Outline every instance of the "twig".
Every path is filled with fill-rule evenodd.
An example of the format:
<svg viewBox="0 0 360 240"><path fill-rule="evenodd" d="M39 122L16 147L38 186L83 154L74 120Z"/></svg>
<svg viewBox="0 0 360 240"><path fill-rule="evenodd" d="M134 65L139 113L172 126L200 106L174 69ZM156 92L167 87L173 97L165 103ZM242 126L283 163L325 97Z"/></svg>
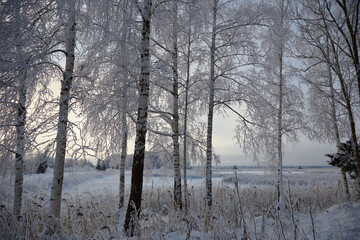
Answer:
<svg viewBox="0 0 360 240"><path fill-rule="evenodd" d="M243 239L249 239L249 236L247 235L246 224L244 214L242 207L242 203L241 199L238 185L238 180L237 173L235 170L235 183L234 181L236 192L238 197L240 210L241 217L243 224L243 230L244 228L243 235L244 233Z"/></svg>

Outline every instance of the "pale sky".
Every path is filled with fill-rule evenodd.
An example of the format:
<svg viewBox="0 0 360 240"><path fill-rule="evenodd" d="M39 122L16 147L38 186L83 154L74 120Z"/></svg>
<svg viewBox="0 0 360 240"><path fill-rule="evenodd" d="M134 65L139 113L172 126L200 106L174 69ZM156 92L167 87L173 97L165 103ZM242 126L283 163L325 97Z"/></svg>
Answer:
<svg viewBox="0 0 360 240"><path fill-rule="evenodd" d="M220 154L221 165L236 165L241 166L256 165L256 163L252 161L251 157L245 156L240 148L236 143L236 139L234 139L235 119L235 114L229 113L229 117L224 118L223 116L216 115L214 119L213 144L216 154ZM324 154L336 152L335 144L313 142L309 140L303 135L299 143L288 143L284 153L283 166L324 166L328 165L326 161L329 159Z"/></svg>

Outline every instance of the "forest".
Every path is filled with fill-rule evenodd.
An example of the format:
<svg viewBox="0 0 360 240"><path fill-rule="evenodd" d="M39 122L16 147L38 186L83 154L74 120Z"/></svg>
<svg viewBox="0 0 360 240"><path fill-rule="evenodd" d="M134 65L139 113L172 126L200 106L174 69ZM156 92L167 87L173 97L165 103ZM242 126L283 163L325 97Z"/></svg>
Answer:
<svg viewBox="0 0 360 240"><path fill-rule="evenodd" d="M360 238L360 156L359 139L360 111L360 0L26 0L0 0L0 239L353 239ZM214 150L214 118L217 114L228 118L228 112L236 116L236 125L232 136L245 155L261 168L262 172L234 167L220 168L221 157ZM298 142L303 135L315 143L332 143L334 152L324 152L331 167L318 169L284 168L284 147Z"/></svg>

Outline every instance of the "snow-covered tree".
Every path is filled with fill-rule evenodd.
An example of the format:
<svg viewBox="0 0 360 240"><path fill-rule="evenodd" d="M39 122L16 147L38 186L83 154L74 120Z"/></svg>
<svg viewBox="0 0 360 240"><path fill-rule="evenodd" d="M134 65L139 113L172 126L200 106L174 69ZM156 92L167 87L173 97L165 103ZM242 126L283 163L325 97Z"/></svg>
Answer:
<svg viewBox="0 0 360 240"><path fill-rule="evenodd" d="M202 112L197 111L198 109L203 109L199 106L200 99L203 95L201 86L202 80L199 76L202 73L200 69L204 64L201 52L203 51L202 47L199 43L201 40L201 35L204 29L204 18L206 14L200 12L202 10L200 1L191 0L184 5L185 9L183 15L183 19L185 26L182 31L183 40L184 44L180 48L182 55L181 59L183 63L182 71L183 73L183 81L184 93L182 97L183 107L183 175L184 189L183 193L184 197L184 209L187 213L189 204L188 201L187 172L187 168L190 157L187 153L192 153L192 155L197 155L194 147L193 151L189 151L190 146L194 146L195 142L200 142L200 145L204 145L202 140L195 136L194 131L189 131L189 129L197 130L202 128L192 124L195 122L193 118ZM201 157L194 156L193 159L201 159ZM205 134L199 134L200 136Z"/></svg>
<svg viewBox="0 0 360 240"><path fill-rule="evenodd" d="M141 208L142 191L143 183L143 174L144 164L145 148L147 128L147 122L150 82L150 40L152 7L152 0L145 0L143 3L137 2L142 22L141 34L142 36L140 46L141 58L141 76L139 82L139 86L138 113L136 125L136 131L135 148L133 160L130 196L124 224L124 229L128 236L134 236L135 223Z"/></svg>
<svg viewBox="0 0 360 240"><path fill-rule="evenodd" d="M304 59L303 68L306 69L304 74L302 74L302 78L308 86L308 113L307 128L308 135L311 140L315 140L321 142L327 141L328 142L336 143L336 146L340 146L341 137L345 137L350 130L349 129L346 118L346 110L340 102L339 94L341 91L338 85L335 85L336 76L331 69L331 67L323 57L321 53L315 48L310 45L303 45L300 47L298 43L298 51L299 57ZM344 185L344 189L347 196L349 199L350 195L346 173L344 170L341 171ZM327 45L325 54L330 55L329 46ZM317 52L316 58L311 59L307 56L314 56ZM300 36L299 41L303 42ZM324 45L329 44L326 41Z"/></svg>
<svg viewBox="0 0 360 240"><path fill-rule="evenodd" d="M208 107L207 120L206 169L206 200L208 209L211 209L212 203L212 163L214 152L212 144L213 121L215 109L223 107L228 109L236 113L240 117L241 121L245 120L242 115L233 108L230 104L243 102L241 95L245 93L242 88L241 80L243 75L240 69L246 69L247 66L252 64L255 56L253 33L250 28L258 23L261 16L258 3L251 3L239 1L228 1L224 2L217 0L207 2L206 8L211 16L210 19L208 36L205 42L209 49L208 68L208 98L207 103Z"/></svg>
<svg viewBox="0 0 360 240"><path fill-rule="evenodd" d="M344 32L340 32L341 26L336 26L336 20L333 16L337 16L340 18L341 14L337 15L341 9L336 5L332 5L329 1L305 1L301 1L301 15L297 13L297 23L302 35L302 39L315 48L321 53L321 57L320 61L324 61L329 66L336 77L336 81L339 86L340 90L339 98L340 102L345 108L348 121L347 123L350 130L349 134L355 146L354 149L354 153L358 170L360 169L360 155L358 145L358 141L356 123L357 108L355 106L356 101L355 100L352 86L358 84L355 69L350 67L354 61L345 50L348 45L344 39ZM360 186L360 178L357 178L357 185ZM316 59L316 55L311 57ZM358 19L355 17L352 21Z"/></svg>
<svg viewBox="0 0 360 240"><path fill-rule="evenodd" d="M127 114L133 115L135 107L136 89L135 84L135 80L140 71L138 69L139 64L137 55L138 51L136 42L139 35L136 30L135 13L134 9L135 3L131 1L122 1L116 4L109 2L87 1L87 13L89 24L87 27L88 32L82 36L79 40L84 50L83 57L78 65L84 68L83 72L81 89L86 94L82 103L82 111L84 115L84 123L82 127L91 140L90 144L94 149L96 154L108 154L121 153L119 156L120 180L119 189L119 207L122 208L124 204L125 178L125 162L127 155L127 144L129 136L131 136L131 123L128 119Z"/></svg>
<svg viewBox="0 0 360 240"><path fill-rule="evenodd" d="M358 0L349 1L345 0L338 0L334 1L326 0L324 2L325 10L328 14L326 19L328 26L334 30L339 32L339 38L335 41L342 46L340 50L342 52L348 57L351 62L354 69L352 78L356 79L358 90L358 96L360 100L360 40L359 36L360 26L360 1Z"/></svg>
<svg viewBox="0 0 360 240"><path fill-rule="evenodd" d="M46 74L47 71L52 71L51 66L49 69L48 54L51 49L51 36L54 32L55 25L46 24L53 13L52 8L54 3L49 3L45 1L5 1L0 3L1 33L0 56L0 102L2 110L0 114L0 131L1 139L0 148L15 154L15 185L13 210L15 215L19 215L21 211L24 157L27 150L31 150L38 146L36 138L45 128L42 124L41 119L36 118L37 113L42 111L42 106L31 106L35 94L39 86L47 86L49 81L50 74Z"/></svg>
<svg viewBox="0 0 360 240"><path fill-rule="evenodd" d="M56 142L56 148L53 178L51 190L50 204L49 215L58 218L60 217L61 201L64 172L64 165L66 153L68 122L70 95L72 86L74 70L75 60L76 30L76 10L77 8L75 0L72 0L65 3L65 11L63 16L66 20L65 37L64 41L65 43L65 48L63 51L66 57L65 68L63 72L63 78L61 81L61 88L59 104L59 115Z"/></svg>
<svg viewBox="0 0 360 240"><path fill-rule="evenodd" d="M304 105L302 92L297 79L292 75L291 62L291 51L292 37L290 17L290 12L294 1L282 0L274 0L267 3L267 16L264 27L260 30L260 36L263 56L261 59L257 68L251 73L249 87L247 108L249 113L249 120L253 124L241 125L237 126L239 144L244 148L245 153L253 155L255 160L265 161L265 164L273 169L275 168L277 173L277 192L279 205L283 210L285 205L283 186L283 178L284 142L297 142L299 131L304 125L304 116L303 112Z"/></svg>

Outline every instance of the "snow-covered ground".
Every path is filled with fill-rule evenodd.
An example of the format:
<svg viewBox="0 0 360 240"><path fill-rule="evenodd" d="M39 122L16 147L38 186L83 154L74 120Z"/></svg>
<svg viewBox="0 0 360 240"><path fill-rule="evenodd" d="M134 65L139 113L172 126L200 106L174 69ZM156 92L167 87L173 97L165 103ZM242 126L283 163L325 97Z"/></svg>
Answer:
<svg viewBox="0 0 360 240"><path fill-rule="evenodd" d="M287 201L293 206L293 215L289 207L280 214L273 205L276 201L275 190L276 177L272 174L257 168L232 169L228 168L215 168L213 172L213 188L214 200L213 217L209 218L205 213L203 168L199 167L188 170L188 179L190 206L190 211L186 216L178 213L171 207L172 196L173 172L167 169L155 170L146 170L144 178L144 195L143 214L140 220L141 239L241 239L244 235L244 225L250 239L296 239L314 239L329 239L360 239L360 204L353 201L345 201L341 181L341 175L339 171L333 168L285 169L284 174ZM67 238L84 238L93 237L97 239L114 237L124 239L119 222L119 213L117 209L117 199L119 184L119 171L111 169L104 171L75 169L65 171L63 192L62 213L63 234ZM41 216L46 216L48 202L52 178L51 168L47 173L38 175L26 175L24 181L25 209ZM12 190L9 178L1 177L1 205L11 208ZM126 194L129 192L131 173L126 171ZM235 170L239 181L239 196L235 190ZM77 229L71 224L83 224L81 228ZM244 218L241 218L239 206L242 206Z"/></svg>
<svg viewBox="0 0 360 240"><path fill-rule="evenodd" d="M111 192L117 195L119 187L119 171L112 169L105 171L86 170L79 169L75 171L72 169L66 169L64 175L63 193L69 194L94 193L101 193L102 191ZM237 173L240 186L250 186L273 185L276 180L276 175L270 173L256 168L236 169L224 168L218 169L214 168L212 179L214 185L225 184L229 185L233 183L235 179L235 172ZM293 184L303 185L320 184L332 184L341 180L341 174L337 169L331 168L310 168L308 169L285 169L283 174L285 184L289 181ZM158 187L163 188L173 186L173 173L171 169L157 169L155 170L146 170L144 174L144 188ZM39 174L25 175L24 184L24 192L35 192L41 190L48 190L51 188L52 174L52 168L44 174ZM202 168L197 168L188 170L187 177L188 187L197 187L205 184L205 179ZM129 190L131 178L131 171L125 171L125 187Z"/></svg>

